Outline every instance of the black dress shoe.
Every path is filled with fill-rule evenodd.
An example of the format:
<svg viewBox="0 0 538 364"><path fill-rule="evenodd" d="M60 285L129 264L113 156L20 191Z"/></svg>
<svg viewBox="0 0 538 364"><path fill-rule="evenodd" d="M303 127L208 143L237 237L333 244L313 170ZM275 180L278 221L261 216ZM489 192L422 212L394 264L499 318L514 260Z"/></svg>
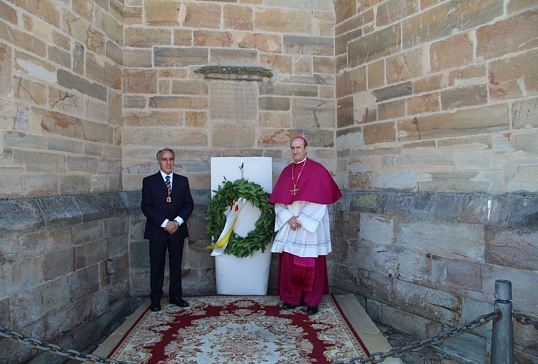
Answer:
<svg viewBox="0 0 538 364"><path fill-rule="evenodd" d="M316 314L318 311L318 306L308 306L307 310L307 314L310 315Z"/></svg>
<svg viewBox="0 0 538 364"><path fill-rule="evenodd" d="M283 309L293 309L299 306L296 305L293 305L289 303L285 302L284 302L282 306Z"/></svg>
<svg viewBox="0 0 538 364"><path fill-rule="evenodd" d="M173 304L179 307L189 307L189 305L186 301L179 297L170 297L169 303L172 304Z"/></svg>
<svg viewBox="0 0 538 364"><path fill-rule="evenodd" d="M159 302L154 302L152 301L150 305L150 310L153 312L159 312L161 310L161 306Z"/></svg>

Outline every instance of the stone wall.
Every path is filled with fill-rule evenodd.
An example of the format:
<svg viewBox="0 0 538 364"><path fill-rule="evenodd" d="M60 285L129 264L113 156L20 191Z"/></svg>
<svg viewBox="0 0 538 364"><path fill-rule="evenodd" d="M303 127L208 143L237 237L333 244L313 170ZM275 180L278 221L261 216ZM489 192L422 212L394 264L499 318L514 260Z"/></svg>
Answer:
<svg viewBox="0 0 538 364"><path fill-rule="evenodd" d="M195 214L189 220L190 237L184 255L184 289L187 294L215 293L214 260L205 248L211 241L205 231L205 209L209 201L211 157L242 156L264 156L273 158L273 173L276 178L284 166L290 162L289 141L296 135L304 135L310 140L310 155L334 172L336 168L334 144L336 123L334 96L334 18L333 3L326 1L186 1L126 1L124 9L122 172L122 187L127 191L139 190L146 175L159 171L154 152L166 146L176 151L175 171L188 177L194 194ZM146 295L148 285L147 242L140 237L131 243L132 295ZM199 71L208 65L233 68L261 67L272 73L271 77L246 77L240 73L216 76ZM269 291L275 292L275 274L273 269ZM141 232L143 221L142 217L135 228Z"/></svg>
<svg viewBox="0 0 538 364"><path fill-rule="evenodd" d="M27 1L12 0L0 2L0 200L7 207L0 217L2 274L0 280L1 324L24 333L79 349L98 339L104 328L130 309L131 296L138 300L147 294L147 242L142 239L143 220L138 206L142 177L157 171L154 152L165 146L177 149L176 171L189 177L197 208L189 222L191 236L185 254L185 290L187 294L214 293L214 264L204 246L210 241L204 229L204 213L209 197L209 157L236 155L273 157L275 176L290 159L288 141L296 134L306 134L311 140L311 154L334 171L335 167L334 138L335 133L333 4L325 1L300 2L278 1L254 4L224 1L191 1L115 0L67 1L59 0ZM255 66L270 69L272 77L257 81L208 79L195 71L205 65ZM17 347L17 355L10 349L4 359L19 362L38 353ZM121 190L128 191L128 205L110 205ZM31 237L35 252L27 253L19 230ZM61 325L47 321L58 312L69 312ZM120 288L106 282L112 270L122 284ZM30 316L24 313L31 304L32 292L40 292ZM90 281L87 292L78 288L79 275ZM60 228L48 221L58 221L59 226L71 220L74 225ZM121 238L121 246L111 244L116 232ZM35 361L51 359L44 353ZM1 344L11 349L7 340Z"/></svg>
<svg viewBox="0 0 538 364"><path fill-rule="evenodd" d="M121 194L121 163L123 7L122 1L14 1L0 1L0 323L8 328L69 348L81 350L98 341L109 326L119 321L133 309L130 291L129 258L130 207L127 197ZM0 343L0 363L40 362L55 363L65 362L64 357L47 353L4 338Z"/></svg>
<svg viewBox="0 0 538 364"><path fill-rule="evenodd" d="M0 200L0 324L8 328L45 341L54 343L70 349L83 350L90 344L98 342L111 324L119 321L133 310L130 293L129 254L129 236L131 232L131 215L139 214L140 197L122 193L69 195L65 196L45 196ZM23 363L40 353L38 362L59 363L66 361L62 356L47 354L20 343L4 339L0 341L0 363Z"/></svg>
<svg viewBox="0 0 538 364"><path fill-rule="evenodd" d="M333 287L337 290L357 293L372 318L420 338L433 336L493 311L495 280L504 279L512 282L514 310L536 315L537 292L532 288L536 279L536 263L538 255L538 196L503 195L463 193L413 192L406 193L391 191L365 192L348 192L336 207L338 211L335 223L338 239L334 243ZM442 346L476 363L485 363L490 349L491 323L484 328L445 341ZM518 363L532 363L536 361L538 333L534 327L514 323ZM492 209L486 209L489 201Z"/></svg>
<svg viewBox="0 0 538 364"><path fill-rule="evenodd" d="M494 280L505 279L513 282L514 309L537 317L534 283L538 277L538 211L536 195L538 188L538 67L535 59L538 54L538 7L536 2L499 0L481 1L367 1L341 0L335 2L336 26L337 128L337 176L346 188L346 199L338 204L341 215L336 223L337 237L333 282L333 289L354 292L360 297L372 317L422 339L492 311ZM490 352L490 331L475 331L447 341L442 346L475 363L486 363ZM538 362L537 334L535 329L515 323L516 363Z"/></svg>
<svg viewBox="0 0 538 364"><path fill-rule="evenodd" d="M290 160L289 141L294 135L303 134L310 140L311 155L323 163L332 171L336 170L334 143L335 136L334 19L333 3L329 1L182 1L146 1L126 1L124 13L123 94L123 186L126 191L140 189L142 178L158 170L154 153L165 145L176 150L176 171L189 177L193 189L210 189L210 158L222 156L272 156L275 178ZM207 78L197 70L208 65L249 67L253 66L267 68L274 76L255 81Z"/></svg>
<svg viewBox="0 0 538 364"><path fill-rule="evenodd" d="M210 158L221 156L272 156L274 178L290 160L288 142L300 133L310 140L309 156L323 163L332 172L346 195L332 210L335 253L330 256L332 289L354 291L373 317L417 336L425 336L490 311L494 279L513 279L516 309L538 316L533 289L538 244L536 206L538 167L538 52L538 5L529 0L371 0L235 0L211 1L144 0L36 1L9 0L0 3L0 324L79 349L123 313L147 294L147 243L142 238L143 221L138 204L142 178L158 170L154 152L165 146L177 150L176 171L189 177L197 208L188 223L191 235L185 249L185 293L214 293L214 264L205 248L209 240L204 225L210 186ZM486 331L478 331L445 345L449 349L482 363L490 349ZM197 71L206 66L264 67L272 76L252 79L237 77L213 78ZM518 363L537 361L536 333L532 328L517 326ZM16 363L37 354L17 347ZM269 292L274 292L274 260Z"/></svg>
<svg viewBox="0 0 538 364"><path fill-rule="evenodd" d="M121 190L122 153L121 144L122 104L122 54L123 28L122 5L119 1L69 1L1 1L0 6L0 123L0 197L50 196L67 194L112 192Z"/></svg>
<svg viewBox="0 0 538 364"><path fill-rule="evenodd" d="M538 7L535 2L494 0L482 1L369 1L342 0L336 2L336 56L338 127L336 142L338 154L338 174L349 189L497 193L538 193L538 87L538 67L535 59L538 53Z"/></svg>

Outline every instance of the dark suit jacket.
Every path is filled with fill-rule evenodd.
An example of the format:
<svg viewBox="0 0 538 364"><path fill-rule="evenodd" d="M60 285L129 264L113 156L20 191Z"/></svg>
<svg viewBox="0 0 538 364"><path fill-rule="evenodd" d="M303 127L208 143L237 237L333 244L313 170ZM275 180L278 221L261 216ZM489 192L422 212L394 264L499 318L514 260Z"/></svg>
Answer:
<svg viewBox="0 0 538 364"><path fill-rule="evenodd" d="M149 240L158 241L165 241L169 239L182 241L188 236L187 221L194 209L194 205L190 190L188 179L185 177L174 173L172 182L171 203L166 202L168 194L166 185L159 170L156 174L143 178L141 210L147 218L145 229L144 238ZM161 226L165 219L173 220L179 215L185 222L178 229L175 234L171 235L165 231Z"/></svg>

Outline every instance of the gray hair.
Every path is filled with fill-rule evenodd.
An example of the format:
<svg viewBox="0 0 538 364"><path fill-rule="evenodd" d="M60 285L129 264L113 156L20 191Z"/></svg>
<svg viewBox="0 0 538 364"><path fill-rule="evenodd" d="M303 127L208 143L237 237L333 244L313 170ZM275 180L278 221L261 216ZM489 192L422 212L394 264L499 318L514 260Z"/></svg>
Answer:
<svg viewBox="0 0 538 364"><path fill-rule="evenodd" d="M175 159L175 153L172 149L168 148L164 148L164 149L159 150L156 155L156 156L157 161L160 157L160 154L165 151L167 151L171 152L174 159Z"/></svg>

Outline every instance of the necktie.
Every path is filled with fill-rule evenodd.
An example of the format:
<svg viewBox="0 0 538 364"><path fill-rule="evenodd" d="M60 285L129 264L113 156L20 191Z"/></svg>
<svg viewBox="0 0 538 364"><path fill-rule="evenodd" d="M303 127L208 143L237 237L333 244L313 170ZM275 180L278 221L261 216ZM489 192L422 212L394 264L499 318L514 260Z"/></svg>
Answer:
<svg viewBox="0 0 538 364"><path fill-rule="evenodd" d="M166 184L169 192L171 191L171 187L170 176L166 176L165 179Z"/></svg>

